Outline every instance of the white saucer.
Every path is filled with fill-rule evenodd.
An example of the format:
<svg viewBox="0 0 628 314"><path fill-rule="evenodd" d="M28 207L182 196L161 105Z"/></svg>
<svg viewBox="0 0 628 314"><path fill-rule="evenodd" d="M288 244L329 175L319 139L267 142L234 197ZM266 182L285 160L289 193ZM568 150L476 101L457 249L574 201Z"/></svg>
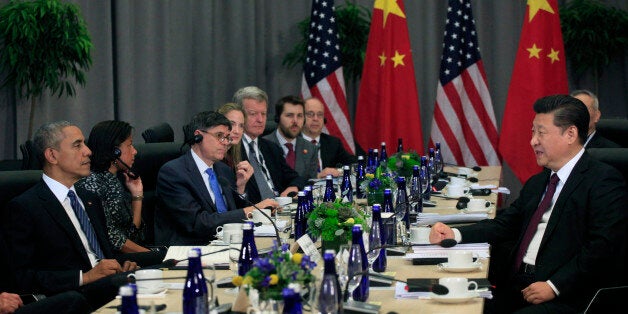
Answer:
<svg viewBox="0 0 628 314"><path fill-rule="evenodd" d="M229 244L224 242L222 239L216 239L218 240L214 240L210 242L210 245L217 246L228 246Z"/></svg>
<svg viewBox="0 0 628 314"><path fill-rule="evenodd" d="M469 272L474 271L478 269L481 269L482 265L482 263L477 261L467 266L459 266L453 267L448 265L448 263L440 263L436 266L441 270L443 270L449 272L458 272L456 273L465 272Z"/></svg>
<svg viewBox="0 0 628 314"><path fill-rule="evenodd" d="M483 209L475 210L463 209L462 211L466 213L492 213L493 209L493 206L491 206Z"/></svg>
<svg viewBox="0 0 628 314"><path fill-rule="evenodd" d="M461 197L468 197L472 195L469 193L461 195L456 196L452 196L448 195L448 193L443 192L441 195L444 197L452 199L457 199Z"/></svg>
<svg viewBox="0 0 628 314"><path fill-rule="evenodd" d="M138 294L147 295L154 294L158 294L167 291L169 285L165 283L164 283L160 285L152 288L148 288L138 287Z"/></svg>
<svg viewBox="0 0 628 314"><path fill-rule="evenodd" d="M478 292L470 292L465 295L455 296L443 295L439 295L432 293L431 293L430 297L434 300L441 303L447 303L451 304L468 302L469 301L480 296Z"/></svg>

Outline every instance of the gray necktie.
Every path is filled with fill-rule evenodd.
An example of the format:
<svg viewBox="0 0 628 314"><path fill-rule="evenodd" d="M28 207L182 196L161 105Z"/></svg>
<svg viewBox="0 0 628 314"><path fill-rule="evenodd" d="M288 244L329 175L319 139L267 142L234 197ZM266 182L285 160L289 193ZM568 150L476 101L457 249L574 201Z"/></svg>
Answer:
<svg viewBox="0 0 628 314"><path fill-rule="evenodd" d="M260 195L262 199L270 198L274 198L275 194L272 189L271 189L263 172L263 165L260 165L258 157L255 148L254 142L252 141L248 143L249 147L249 161L252 166L254 170L254 176L257 183L258 188L260 191Z"/></svg>

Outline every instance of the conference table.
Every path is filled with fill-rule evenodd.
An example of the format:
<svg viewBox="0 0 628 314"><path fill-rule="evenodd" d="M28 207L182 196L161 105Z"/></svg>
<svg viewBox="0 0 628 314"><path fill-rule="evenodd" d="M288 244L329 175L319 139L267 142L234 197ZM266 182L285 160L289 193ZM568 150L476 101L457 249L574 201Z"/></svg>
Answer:
<svg viewBox="0 0 628 314"><path fill-rule="evenodd" d="M440 303L435 300L427 298L411 299L395 299L395 282L389 287L372 287L368 301L381 306L380 313L387 313L392 311L400 313L483 313L484 298L475 298L463 303L451 304ZM387 272L394 273L394 279L405 280L409 278L427 278L464 277L472 280L478 278L487 278L489 265L489 259L480 259L482 267L472 272L458 273L453 273L442 271L435 265L412 265L412 261L401 256L388 256ZM180 313L182 309L182 290L170 289L163 295L153 298L139 298L137 303L141 305L160 304L166 304L165 313ZM436 201L437 207L424 207L424 213L454 214L460 211L455 208L456 200L442 199L435 197L431 200ZM483 167L481 171L476 173L479 180L478 184L485 185L491 184L499 186L501 167L494 167ZM230 288L215 288L214 293L220 303L233 303L237 295L232 292L226 291ZM183 279L167 280L171 277L181 278L186 276L186 270L164 270L164 278L167 283L184 283ZM120 300L116 298L95 312L98 313L116 313L115 306L120 305ZM255 239L258 248L270 247L273 238L259 237ZM229 270L215 270L216 279L228 277L234 274ZM493 192L490 196L481 197L495 203L498 197ZM320 281L322 260L314 271ZM456 168L446 167L444 171L456 173ZM496 215L493 209L491 216Z"/></svg>

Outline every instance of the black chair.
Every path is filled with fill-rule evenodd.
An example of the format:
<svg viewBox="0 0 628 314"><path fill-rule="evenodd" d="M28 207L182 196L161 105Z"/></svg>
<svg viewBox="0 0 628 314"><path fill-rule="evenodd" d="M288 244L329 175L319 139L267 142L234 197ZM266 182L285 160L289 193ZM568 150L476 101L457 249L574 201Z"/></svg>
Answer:
<svg viewBox="0 0 628 314"><path fill-rule="evenodd" d="M142 136L146 143L174 142L174 131L169 124L164 122L164 123L159 124L151 127L142 132Z"/></svg>
<svg viewBox="0 0 628 314"><path fill-rule="evenodd" d="M184 142L185 143L190 143L194 135L195 134L193 134L195 130L193 130L191 125L187 124L182 127Z"/></svg>
<svg viewBox="0 0 628 314"><path fill-rule="evenodd" d="M42 170L17 170L15 171L0 171L0 191L3 191L0 194L0 210L4 210L4 208L8 202L28 189L36 184L42 177Z"/></svg>
<svg viewBox="0 0 628 314"><path fill-rule="evenodd" d="M142 204L142 217L146 226L145 239L145 243L149 245L154 244L154 212L156 203L155 192L158 173L161 166L167 162L180 156L182 153L180 149L181 145L173 142L171 143L148 143L135 145L138 152L133 168L136 173L141 176L144 190L143 189L144 198Z"/></svg>
<svg viewBox="0 0 628 314"><path fill-rule="evenodd" d="M616 287L611 287L599 289L590 302L584 312L586 314L593 314L602 313L606 314L621 313L625 313L626 310L625 305L625 299L628 294L628 286L620 286Z"/></svg>
<svg viewBox="0 0 628 314"><path fill-rule="evenodd" d="M628 119L600 119L596 125L596 131L605 138L618 144L624 148L628 148Z"/></svg>
<svg viewBox="0 0 628 314"><path fill-rule="evenodd" d="M42 165L38 159L35 152L32 140L27 140L25 143L20 145L20 150L22 154L22 165L21 170L42 170Z"/></svg>
<svg viewBox="0 0 628 314"><path fill-rule="evenodd" d="M624 178L625 182L628 182L628 148L591 148L586 151L592 156L597 159L614 167L620 171Z"/></svg>

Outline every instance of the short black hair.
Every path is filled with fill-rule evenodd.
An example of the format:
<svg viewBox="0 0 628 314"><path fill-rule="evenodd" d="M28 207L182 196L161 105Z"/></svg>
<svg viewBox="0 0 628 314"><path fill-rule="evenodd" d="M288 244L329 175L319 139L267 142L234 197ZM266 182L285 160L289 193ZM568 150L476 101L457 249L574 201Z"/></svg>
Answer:
<svg viewBox="0 0 628 314"><path fill-rule="evenodd" d="M302 106L304 109L305 102L302 97L292 95L288 95L283 97L276 102L275 107L275 113L276 121L278 121L280 116L283 112L285 103L288 103Z"/></svg>
<svg viewBox="0 0 628 314"><path fill-rule="evenodd" d="M563 132L570 126L574 125L578 131L578 136L580 143L584 145L587 137L590 116L586 105L578 99L568 95L552 95L550 96L542 97L535 102L533 108L536 113L553 113L554 117L553 122L555 126L560 127Z"/></svg>
<svg viewBox="0 0 628 314"><path fill-rule="evenodd" d="M128 122L113 120L109 120L100 122L94 126L90 132L87 145L91 150L92 154L90 158L91 162L91 170L98 172L105 171L109 169L112 163L116 158L113 150L118 147L127 139L132 136L133 127Z"/></svg>
<svg viewBox="0 0 628 314"><path fill-rule="evenodd" d="M204 111L194 115L189 125L191 127L190 131L193 132L196 130L206 130L213 127L221 125L227 126L230 132L231 130L231 123L224 115L219 113L215 111Z"/></svg>

